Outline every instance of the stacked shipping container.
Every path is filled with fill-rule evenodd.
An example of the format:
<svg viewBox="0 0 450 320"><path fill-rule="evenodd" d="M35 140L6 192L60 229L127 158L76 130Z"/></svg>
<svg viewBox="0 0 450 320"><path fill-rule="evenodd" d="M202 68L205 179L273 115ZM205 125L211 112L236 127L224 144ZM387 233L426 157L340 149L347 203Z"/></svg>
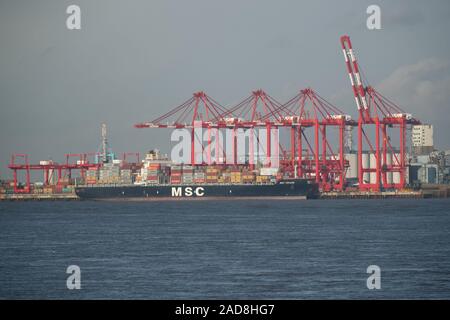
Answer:
<svg viewBox="0 0 450 320"><path fill-rule="evenodd" d="M181 184L182 178L182 166L176 165L171 167L170 182L173 184Z"/></svg>
<svg viewBox="0 0 450 320"><path fill-rule="evenodd" d="M219 170L218 168L214 166L209 166L211 167L207 167L206 172L206 183L218 183L219 174Z"/></svg>
<svg viewBox="0 0 450 320"><path fill-rule="evenodd" d="M97 168L90 168L92 169L88 169L85 174L85 183L88 184L96 184L98 180L98 172Z"/></svg>
<svg viewBox="0 0 450 320"><path fill-rule="evenodd" d="M98 182L102 184L115 184L120 183L120 169L119 164L109 163L105 163L101 169L99 171L99 180Z"/></svg>
<svg viewBox="0 0 450 320"><path fill-rule="evenodd" d="M206 182L206 175L204 170L202 167L198 167L195 169L194 176L194 183L198 184L202 184Z"/></svg>
<svg viewBox="0 0 450 320"><path fill-rule="evenodd" d="M184 166L182 169L182 183L185 184L192 184L194 180L193 176L194 174L194 170L192 166Z"/></svg>
<svg viewBox="0 0 450 320"><path fill-rule="evenodd" d="M230 179L231 179L231 183L242 183L242 174L240 170L235 168L231 170L231 174Z"/></svg>

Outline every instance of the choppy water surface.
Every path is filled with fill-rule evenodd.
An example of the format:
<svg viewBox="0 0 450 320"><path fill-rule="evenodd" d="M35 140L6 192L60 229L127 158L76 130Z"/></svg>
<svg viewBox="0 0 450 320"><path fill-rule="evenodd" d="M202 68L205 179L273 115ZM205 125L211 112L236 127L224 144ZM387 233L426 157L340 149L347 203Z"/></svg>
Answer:
<svg viewBox="0 0 450 320"><path fill-rule="evenodd" d="M319 298L450 298L450 199L422 200L394 200L285 201L269 201L129 202L0 202L0 298L140 298L237 298L299 299ZM67 290L66 285L66 267L77 264L81 269L81 290ZM366 286L366 267L377 264L381 269L381 290L368 290Z"/></svg>

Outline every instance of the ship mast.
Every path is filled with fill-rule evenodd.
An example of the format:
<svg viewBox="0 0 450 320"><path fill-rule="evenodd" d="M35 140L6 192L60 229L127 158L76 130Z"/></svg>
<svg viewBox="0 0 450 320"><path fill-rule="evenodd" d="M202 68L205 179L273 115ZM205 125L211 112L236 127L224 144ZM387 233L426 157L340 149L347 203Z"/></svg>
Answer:
<svg viewBox="0 0 450 320"><path fill-rule="evenodd" d="M101 127L102 143L102 159L104 163L106 163L108 159L107 158L107 149L108 151L107 144L108 146L107 137L107 128L105 123L102 123Z"/></svg>

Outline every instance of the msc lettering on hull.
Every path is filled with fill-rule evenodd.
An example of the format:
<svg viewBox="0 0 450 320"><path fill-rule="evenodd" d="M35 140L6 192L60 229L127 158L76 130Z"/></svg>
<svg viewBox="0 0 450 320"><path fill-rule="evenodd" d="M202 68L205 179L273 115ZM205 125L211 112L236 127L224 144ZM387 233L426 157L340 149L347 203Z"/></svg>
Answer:
<svg viewBox="0 0 450 320"><path fill-rule="evenodd" d="M197 188L189 187L172 187L171 192L172 197L184 197L182 196L189 197L193 196L202 197L204 194L204 188L202 187L195 187Z"/></svg>

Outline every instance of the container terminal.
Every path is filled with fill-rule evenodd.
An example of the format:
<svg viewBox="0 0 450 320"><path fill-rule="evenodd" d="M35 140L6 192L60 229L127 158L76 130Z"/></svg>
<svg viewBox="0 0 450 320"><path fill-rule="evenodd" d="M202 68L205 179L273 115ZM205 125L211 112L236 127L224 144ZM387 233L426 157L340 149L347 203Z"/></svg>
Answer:
<svg viewBox="0 0 450 320"><path fill-rule="evenodd" d="M109 148L106 133L106 125L102 123L102 141L100 151L93 153L66 154L63 164L45 159L34 165L27 154L13 153L9 167L13 173L13 181L2 181L0 188L0 200L55 200L134 198L196 198L265 197L342 199L340 198L445 197L449 196L449 188L437 177L442 164L435 168L432 163L416 165L420 156L408 151L407 132L424 127L422 123L369 85L361 75L359 66L349 37L345 35L339 38L358 116L356 120L309 88L303 89L286 103L280 103L260 88L236 105L226 108L204 92L195 92L191 98L154 120L135 124L137 129L182 129L190 133L189 156L181 162L171 158L155 149L147 153L141 161L139 152L124 152L120 160ZM31 171L43 172L43 181L31 183ZM420 175L432 176L435 169L435 177L422 186ZM243 152L239 147L242 134L248 143ZM357 133L357 148L353 149L353 131ZM25 172L25 182L18 182L19 172ZM203 140L199 145L198 128L202 133ZM222 135L227 137L227 147L223 142ZM447 154L437 155L445 161ZM448 176L448 172L441 172L441 176ZM417 135L426 131L419 129Z"/></svg>

